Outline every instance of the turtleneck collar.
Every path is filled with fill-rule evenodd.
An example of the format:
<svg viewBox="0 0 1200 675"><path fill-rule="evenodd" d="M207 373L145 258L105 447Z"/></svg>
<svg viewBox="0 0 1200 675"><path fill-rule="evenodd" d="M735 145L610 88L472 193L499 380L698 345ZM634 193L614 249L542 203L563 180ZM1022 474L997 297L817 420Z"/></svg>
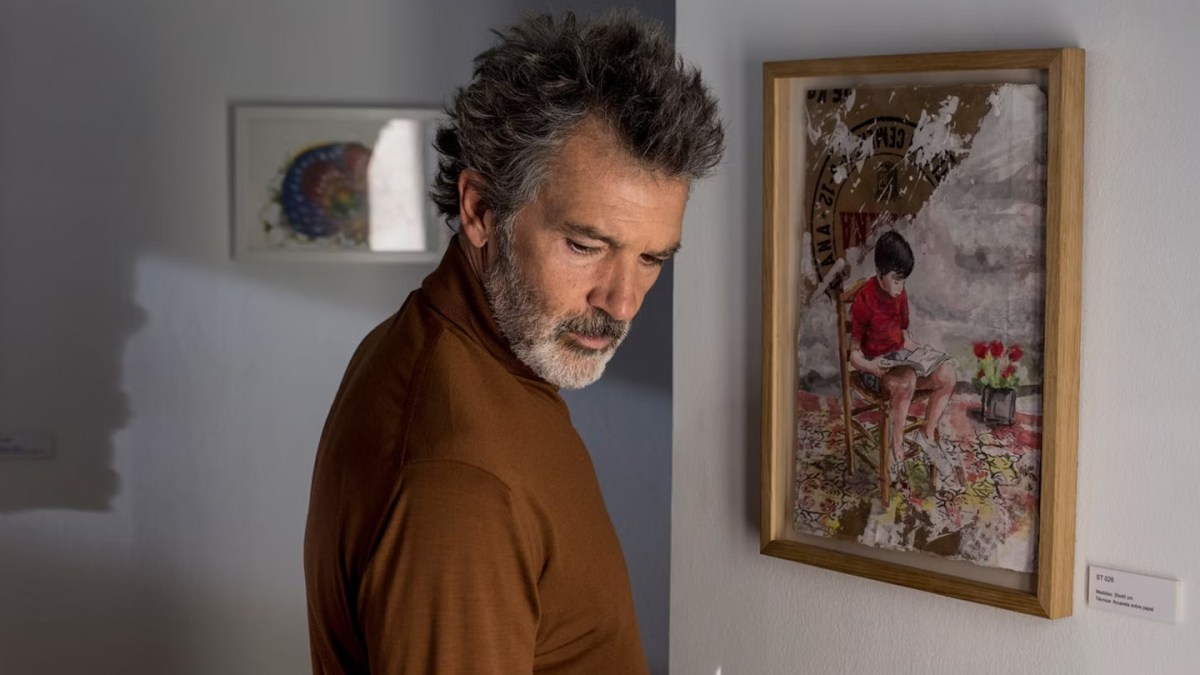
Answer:
<svg viewBox="0 0 1200 675"><path fill-rule="evenodd" d="M520 377L532 380L557 392L558 388L545 382L513 354L507 340L500 331L486 297L482 280L472 268L459 240L460 235L455 235L449 244L440 264L423 282L420 289L433 308L483 347L510 372Z"/></svg>

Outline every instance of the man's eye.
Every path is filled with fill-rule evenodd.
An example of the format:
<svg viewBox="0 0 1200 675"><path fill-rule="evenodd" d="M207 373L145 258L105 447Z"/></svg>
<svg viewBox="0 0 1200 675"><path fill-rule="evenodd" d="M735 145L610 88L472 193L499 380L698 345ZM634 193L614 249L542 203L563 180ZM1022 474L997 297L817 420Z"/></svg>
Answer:
<svg viewBox="0 0 1200 675"><path fill-rule="evenodd" d="M665 260L654 256L650 256L642 256L642 261L644 265L655 267L660 267L664 264Z"/></svg>
<svg viewBox="0 0 1200 675"><path fill-rule="evenodd" d="M570 250L575 253L581 255L592 255L598 252L598 248L583 245L568 239L566 241Z"/></svg>

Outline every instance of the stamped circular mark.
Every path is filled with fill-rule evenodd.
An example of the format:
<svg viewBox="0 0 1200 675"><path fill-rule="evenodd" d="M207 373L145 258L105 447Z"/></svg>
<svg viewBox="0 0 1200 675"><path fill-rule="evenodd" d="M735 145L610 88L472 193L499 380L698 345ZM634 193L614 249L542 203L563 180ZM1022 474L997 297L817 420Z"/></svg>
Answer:
<svg viewBox="0 0 1200 675"><path fill-rule="evenodd" d="M816 159L820 167L813 186L808 210L813 256L819 278L824 279L838 260L844 258L846 250L866 243L875 230L906 217L915 216L958 159L953 153L941 154L927 162L917 163L909 153L918 123L902 117L882 115L866 119L850 129L850 133L862 142L854 145L860 151L854 156L839 150L847 145L830 143L830 149Z"/></svg>

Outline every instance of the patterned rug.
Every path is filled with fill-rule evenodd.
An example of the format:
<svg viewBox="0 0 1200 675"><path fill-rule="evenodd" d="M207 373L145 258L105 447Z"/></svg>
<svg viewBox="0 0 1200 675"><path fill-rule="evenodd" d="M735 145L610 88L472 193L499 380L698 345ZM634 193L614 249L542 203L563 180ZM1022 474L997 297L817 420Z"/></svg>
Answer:
<svg viewBox="0 0 1200 675"><path fill-rule="evenodd" d="M849 540L886 549L919 551L947 558L1024 572L1035 572L1041 432L1040 399L1036 396L1021 398L1012 426L990 426L981 420L979 396L955 394L940 426L941 442L953 462L963 467L964 479L931 484L927 461L921 454L908 460L890 490L889 503L881 504L877 471L859 458L853 475L848 472L841 399L799 392L795 482L794 527L799 532ZM875 439L856 436L856 446L876 457Z"/></svg>

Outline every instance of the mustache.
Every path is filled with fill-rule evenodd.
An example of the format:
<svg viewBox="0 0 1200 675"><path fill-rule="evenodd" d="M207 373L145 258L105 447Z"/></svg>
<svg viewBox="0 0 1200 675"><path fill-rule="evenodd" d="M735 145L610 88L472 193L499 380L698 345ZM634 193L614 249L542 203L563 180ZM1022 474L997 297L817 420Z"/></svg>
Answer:
<svg viewBox="0 0 1200 675"><path fill-rule="evenodd" d="M573 317L564 320L559 323L555 332L557 337L569 332L594 337L605 337L619 340L625 337L629 328L629 322L617 320L602 310L597 310L593 313Z"/></svg>

